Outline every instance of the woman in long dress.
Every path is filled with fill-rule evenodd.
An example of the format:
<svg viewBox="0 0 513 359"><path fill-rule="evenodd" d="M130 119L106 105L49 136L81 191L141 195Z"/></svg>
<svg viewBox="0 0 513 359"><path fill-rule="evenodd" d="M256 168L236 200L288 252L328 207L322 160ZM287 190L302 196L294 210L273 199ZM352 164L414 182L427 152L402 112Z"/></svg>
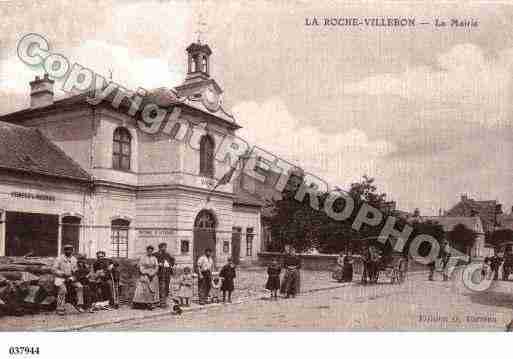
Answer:
<svg viewBox="0 0 513 359"><path fill-rule="evenodd" d="M146 254L140 260L138 265L140 276L137 282L133 300L133 304L134 308L143 308L151 310L160 303L159 292L159 283L157 274L159 267L157 259L153 254L154 249L152 245L146 248Z"/></svg>
<svg viewBox="0 0 513 359"><path fill-rule="evenodd" d="M290 249L288 254L284 257L284 263L285 273L281 285L280 292L285 295L285 298L294 297L300 293L300 271L301 263L300 258L296 255L294 250Z"/></svg>

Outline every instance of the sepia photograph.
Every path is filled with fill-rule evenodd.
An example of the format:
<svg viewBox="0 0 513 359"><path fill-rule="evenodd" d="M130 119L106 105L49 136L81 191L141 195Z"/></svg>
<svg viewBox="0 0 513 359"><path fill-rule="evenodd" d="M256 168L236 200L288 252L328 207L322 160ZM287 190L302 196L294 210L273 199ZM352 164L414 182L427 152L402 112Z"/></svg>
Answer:
<svg viewBox="0 0 513 359"><path fill-rule="evenodd" d="M311 332L510 332L513 326L513 2L472 2L257 0L129 0L52 1L2 0L0 30L0 332L22 335L63 332L111 333L186 332ZM38 357L41 346L20 341L6 343L5 357ZM228 353L232 344L228 338L217 349Z"/></svg>

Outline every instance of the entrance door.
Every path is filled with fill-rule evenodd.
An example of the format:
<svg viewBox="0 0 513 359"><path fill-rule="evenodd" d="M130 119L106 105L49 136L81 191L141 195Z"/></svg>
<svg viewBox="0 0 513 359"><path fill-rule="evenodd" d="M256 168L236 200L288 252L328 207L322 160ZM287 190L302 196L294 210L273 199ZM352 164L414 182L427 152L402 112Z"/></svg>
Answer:
<svg viewBox="0 0 513 359"><path fill-rule="evenodd" d="M58 216L54 215L19 212L6 212L6 256L28 256L52 257L57 255L58 247Z"/></svg>
<svg viewBox="0 0 513 359"><path fill-rule="evenodd" d="M216 222L214 217L212 213L208 211L201 211L198 215L195 221L194 230L193 253L194 268L196 272L197 266L197 261L200 256L204 254L204 251L208 248L212 249L212 254L215 263L216 243L216 234L215 230L216 226Z"/></svg>
<svg viewBox="0 0 513 359"><path fill-rule="evenodd" d="M62 218L62 225L61 229L62 241L62 246L67 245L72 245L75 253L79 253L80 249L79 248L79 239L80 227L81 219L78 217L68 216Z"/></svg>
<svg viewBox="0 0 513 359"><path fill-rule="evenodd" d="M235 265L237 265L240 264L240 255L241 243L242 229L239 227L233 227L232 232L232 251L231 256Z"/></svg>

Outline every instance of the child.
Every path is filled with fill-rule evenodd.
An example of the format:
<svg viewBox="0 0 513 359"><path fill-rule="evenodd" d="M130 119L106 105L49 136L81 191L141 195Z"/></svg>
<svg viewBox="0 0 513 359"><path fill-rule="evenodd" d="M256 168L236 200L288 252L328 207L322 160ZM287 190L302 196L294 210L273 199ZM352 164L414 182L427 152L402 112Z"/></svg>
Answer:
<svg viewBox="0 0 513 359"><path fill-rule="evenodd" d="M268 267L267 271L268 275L268 279L265 288L271 291L271 301L274 297L276 301L277 299L277 294L278 290L280 287L280 279L281 267L278 262L277 259L274 258L271 263Z"/></svg>
<svg viewBox="0 0 513 359"><path fill-rule="evenodd" d="M220 293L220 289L222 284L222 280L219 276L218 273L213 273L213 277L211 287L211 302L214 303L218 303L219 301Z"/></svg>
<svg viewBox="0 0 513 359"><path fill-rule="evenodd" d="M234 289L234 279L236 276L235 266L233 262L232 258L228 258L227 264L221 269L220 276L222 279L222 283L221 290L223 294L223 304L226 300L226 293L228 293L228 302L231 303L231 296Z"/></svg>
<svg viewBox="0 0 513 359"><path fill-rule="evenodd" d="M178 295L179 300L181 305L189 306L189 301L192 296L193 286L193 278L190 267L185 267L182 275L180 279Z"/></svg>

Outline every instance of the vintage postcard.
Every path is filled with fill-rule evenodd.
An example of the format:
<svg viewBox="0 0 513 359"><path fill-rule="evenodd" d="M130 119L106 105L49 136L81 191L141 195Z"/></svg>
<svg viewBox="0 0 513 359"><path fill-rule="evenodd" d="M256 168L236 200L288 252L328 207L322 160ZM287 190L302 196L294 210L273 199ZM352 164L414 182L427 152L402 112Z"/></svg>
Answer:
<svg viewBox="0 0 513 359"><path fill-rule="evenodd" d="M106 331L126 332L239 331L457 331L513 332L513 3L498 2L232 1L133 0L53 1L4 0L0 2L0 330L5 332ZM41 349L37 345L9 343L8 357L36 357Z"/></svg>

